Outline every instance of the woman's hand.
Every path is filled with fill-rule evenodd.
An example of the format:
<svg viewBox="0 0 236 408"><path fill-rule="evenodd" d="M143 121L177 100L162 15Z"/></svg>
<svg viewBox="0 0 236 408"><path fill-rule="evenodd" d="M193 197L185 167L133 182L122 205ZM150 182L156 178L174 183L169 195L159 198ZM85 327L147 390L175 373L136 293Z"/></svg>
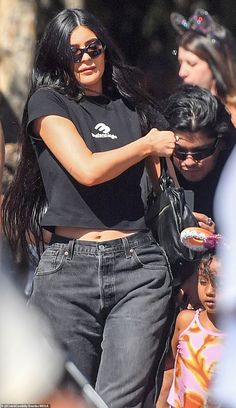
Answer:
<svg viewBox="0 0 236 408"><path fill-rule="evenodd" d="M209 217L204 214L195 212L193 212L193 214L197 220L199 224L199 227L201 227L213 233L214 235L216 232L216 230L214 221Z"/></svg>
<svg viewBox="0 0 236 408"><path fill-rule="evenodd" d="M165 157L169 157L172 156L176 141L174 133L171 131L160 131L156 128L152 128L146 136L146 138L147 138L151 148L151 152L153 156Z"/></svg>

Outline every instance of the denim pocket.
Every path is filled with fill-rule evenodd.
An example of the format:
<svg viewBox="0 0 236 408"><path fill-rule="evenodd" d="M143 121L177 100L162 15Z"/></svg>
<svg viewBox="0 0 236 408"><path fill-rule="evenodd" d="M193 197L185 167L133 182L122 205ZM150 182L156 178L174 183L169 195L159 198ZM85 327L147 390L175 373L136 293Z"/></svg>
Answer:
<svg viewBox="0 0 236 408"><path fill-rule="evenodd" d="M65 254L66 251L61 248L56 248L52 246L49 246L43 253L41 257L38 265L35 272L35 276L47 275L55 273L59 270L61 269L66 253Z"/></svg>
<svg viewBox="0 0 236 408"><path fill-rule="evenodd" d="M150 269L152 270L157 268L160 269L166 269L167 267L165 258L159 247L155 242L151 241L148 243L144 245L146 246L142 246L131 249L132 258L138 266L142 266L144 268Z"/></svg>

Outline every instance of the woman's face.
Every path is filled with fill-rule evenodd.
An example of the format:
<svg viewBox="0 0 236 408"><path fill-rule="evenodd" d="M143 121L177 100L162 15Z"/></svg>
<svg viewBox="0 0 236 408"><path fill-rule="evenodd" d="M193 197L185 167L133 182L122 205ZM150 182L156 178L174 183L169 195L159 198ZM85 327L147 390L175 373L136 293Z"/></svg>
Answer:
<svg viewBox="0 0 236 408"><path fill-rule="evenodd" d="M179 136L179 140L176 144L175 150L173 154L173 162L175 166L185 179L192 182L198 182L204 179L215 167L217 163L218 157L222 148L222 143L220 139L209 138L205 133L201 132L192 132L194 133L179 131L174 132ZM208 156L199 160L199 151L200 152L200 157L206 155Z"/></svg>
<svg viewBox="0 0 236 408"><path fill-rule="evenodd" d="M193 52L189 51L182 47L179 47L178 54L178 59L180 68L179 69L179 75L185 84L193 85L197 85L208 90L213 94L216 95L215 88L215 81L211 70L209 64L205 60L201 59L195 54Z"/></svg>
<svg viewBox="0 0 236 408"><path fill-rule="evenodd" d="M79 26L73 30L70 37L70 44L72 51L74 59L78 59L79 53L81 56L81 61L73 62L73 69L75 77L86 90L86 95L96 95L102 93L102 79L105 69L105 54L104 49L97 37L95 33L88 28L84 26ZM86 52L82 52L78 49L82 49L90 45L92 46L86 50L90 53L90 55Z"/></svg>

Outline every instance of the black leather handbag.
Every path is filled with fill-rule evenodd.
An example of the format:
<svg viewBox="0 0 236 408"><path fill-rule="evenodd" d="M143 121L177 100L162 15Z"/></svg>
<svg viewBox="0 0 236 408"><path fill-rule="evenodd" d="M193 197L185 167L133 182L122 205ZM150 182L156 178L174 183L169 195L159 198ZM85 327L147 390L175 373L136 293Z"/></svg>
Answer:
<svg viewBox="0 0 236 408"><path fill-rule="evenodd" d="M156 240L164 250L168 258L174 279L177 283L182 281L181 274L187 268L200 258L200 254L189 249L183 245L180 239L180 234L183 229L189 227L198 226L198 223L192 212L186 202L184 189L181 187L176 187L172 177L170 176L165 158L161 158L160 161L161 166L160 187L160 192L156 194L151 193L148 200L148 207L146 215L146 222L151 230L153 235Z"/></svg>

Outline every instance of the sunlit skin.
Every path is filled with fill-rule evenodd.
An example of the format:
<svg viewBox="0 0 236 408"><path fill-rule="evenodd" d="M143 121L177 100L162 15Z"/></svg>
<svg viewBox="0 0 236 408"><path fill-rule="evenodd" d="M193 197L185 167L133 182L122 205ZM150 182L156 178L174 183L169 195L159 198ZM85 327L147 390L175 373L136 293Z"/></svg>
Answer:
<svg viewBox="0 0 236 408"><path fill-rule="evenodd" d="M192 182L198 182L202 180L215 168L219 154L223 147L221 141L220 141L215 151L212 155L201 160L194 160L190 153L185 160L181 160L174 156L173 157L173 162L175 166L185 179ZM179 137L178 143L178 147L187 152L194 152L200 149L210 147L214 143L215 139L210 139L207 135L200 131L191 133L192 132L188 132L178 131L176 133Z"/></svg>
<svg viewBox="0 0 236 408"><path fill-rule="evenodd" d="M217 257L214 255L210 259L207 264L200 264L197 274L197 286L198 296L201 306L202 310L199 316L200 322L204 328L209 330L216 331L220 331L217 327L217 315L216 306L217 288L219 272L221 265ZM186 329L191 322L196 311L186 309L179 313L176 322L176 326L172 341L173 355L176 355L178 339L179 335L182 331Z"/></svg>
<svg viewBox="0 0 236 408"><path fill-rule="evenodd" d="M198 295L201 305L202 310L199 315L199 319L201 324L205 329L210 330L216 332L220 331L217 326L217 311L216 307L217 289L218 280L219 272L221 268L221 264L217 257L214 254L207 263L201 263L197 272L198 276L198 280L197 285ZM177 317L175 329L172 340L172 347L173 355L175 358L176 355L179 336L189 325L192 321L195 314L195 310L189 310L185 309L180 312Z"/></svg>
<svg viewBox="0 0 236 408"><path fill-rule="evenodd" d="M206 390L209 386L210 377L209 374L213 367L213 360L208 368L204 356L209 345L209 353L211 353L211 347L215 342L213 333L219 334L223 333L218 329L216 303L217 295L217 287L219 272L221 268L221 264L217 257L213 255L201 263L197 273L198 281L197 286L199 298L201 302L201 312L198 314L199 322L196 327L192 325L194 319L196 315L196 310L183 310L177 315L175 328L171 343L172 349L172 365L174 365L174 360L178 350L181 357L177 359L176 364L175 379L176 391L179 392L177 380L183 375L183 388L185 407L201 407L205 406L205 402L201 398L201 394L192 392L184 382L184 377L182 369L183 364L190 369L194 379L198 382L200 380ZM189 339L188 329L191 325L192 333L198 333L203 332L204 336L204 342L200 348L196 344L195 339L191 342ZM182 341L187 344L189 356L184 356L181 349L180 336ZM209 402L208 406L212 408L216 406ZM211 331L209 332L204 334L205 330Z"/></svg>
<svg viewBox="0 0 236 408"><path fill-rule="evenodd" d="M220 268L220 263L214 255L209 264L206 271L204 267L200 266L198 276L198 293L200 301L205 311L206 312L201 314L201 320L205 327L208 325L210 329L215 328L216 318L216 298L217 282L217 278L218 272ZM212 322L213 327L210 326Z"/></svg>
<svg viewBox="0 0 236 408"><path fill-rule="evenodd" d="M178 53L179 69L179 75L185 84L197 85L206 89L210 91L214 95L216 95L215 82L212 72L208 63L204 60L200 58L195 54L193 52L189 51L182 47L179 47Z"/></svg>
<svg viewBox="0 0 236 408"><path fill-rule="evenodd" d="M102 77L104 73L105 69L105 52L95 58L91 58L87 53L84 53L81 62L71 63L73 64L72 68L74 72L75 77L86 89L85 94L90 95L97 95L102 93ZM97 39L96 34L88 28L83 26L79 26L73 30L70 37L70 45L74 47L83 48L90 44L92 42Z"/></svg>

